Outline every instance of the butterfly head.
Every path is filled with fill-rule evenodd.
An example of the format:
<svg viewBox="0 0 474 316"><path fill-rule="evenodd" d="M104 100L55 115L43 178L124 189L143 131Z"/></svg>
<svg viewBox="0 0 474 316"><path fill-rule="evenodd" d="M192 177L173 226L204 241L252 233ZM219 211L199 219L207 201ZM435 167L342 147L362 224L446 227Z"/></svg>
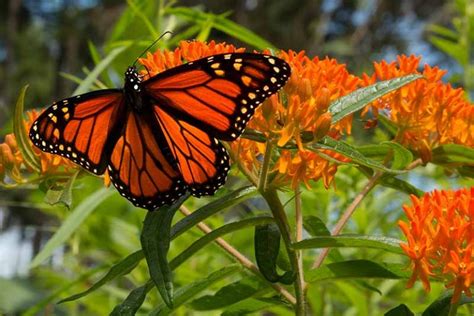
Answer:
<svg viewBox="0 0 474 316"><path fill-rule="evenodd" d="M142 78L139 74L135 66L130 66L125 73L125 89L127 90L131 90L136 92L140 92L141 90L141 86Z"/></svg>

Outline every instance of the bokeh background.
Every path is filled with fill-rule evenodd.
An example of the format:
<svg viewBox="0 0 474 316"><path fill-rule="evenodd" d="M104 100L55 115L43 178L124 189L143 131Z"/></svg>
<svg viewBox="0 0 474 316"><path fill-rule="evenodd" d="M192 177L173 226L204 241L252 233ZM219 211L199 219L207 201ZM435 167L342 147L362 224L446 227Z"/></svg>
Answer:
<svg viewBox="0 0 474 316"><path fill-rule="evenodd" d="M108 74L112 85L121 86L123 72L145 46L155 39L141 18L140 13L152 23L157 34L170 30L176 35L159 43L161 47L171 47L180 39L208 38L254 49L259 48L215 27L209 21L199 22L187 19L178 9L183 8L225 17L255 33L280 49L305 50L308 56L329 56L347 65L352 73L361 74L371 68L372 62L382 60L393 61L400 54L423 56L423 61L449 71L446 80L471 92L470 61L459 55L465 49L468 55L474 32L471 25L467 1L441 0L424 1L420 0L317 0L313 1L285 0L133 1L99 0L4 0L0 2L0 124L0 143L10 131L15 101L21 87L29 83L25 108L39 108L71 95L77 86L76 78L84 78L96 63L91 53L91 45L103 57L121 43L132 43L111 66ZM87 286L87 282L74 282L79 276L100 275L102 265L110 264L139 248L138 238L144 212L134 210L122 199L110 199L106 205L101 205L67 243L56 250L46 263L31 271L31 261L69 212L67 208L51 207L43 203L44 193L34 187L11 190L0 187L0 309L0 313L18 314L28 310L30 314L59 315L104 315L127 295L128 290L144 282L147 272L145 266L77 304L53 305L57 299L77 292ZM394 212L401 204L386 190L383 196L368 198L355 217L351 229L359 233L378 231L382 234L400 237L394 224L402 212ZM371 293L365 307L357 300L361 293L353 294L350 287L334 284L329 288L322 288L309 295L317 305L317 296L339 293L333 307L334 314L356 315L372 309L373 315L391 306L390 297ZM325 191L320 184L314 184L314 191L303 200L309 206L316 206L318 215L331 221L330 209L344 207L336 202L355 193L363 176L345 172L345 178L336 180L338 187L347 189ZM196 278L201 268L220 267L227 259L211 245L206 255L176 273L176 282ZM425 295L418 287L410 295L404 294L403 285L386 281L381 286L387 295L415 302ZM100 179L89 178L78 181L78 189L74 191L74 203L80 202L102 185ZM433 169L429 179L421 174L413 180L427 190L452 180ZM212 219L216 225L227 220L226 216L242 216L253 211L254 205L243 204L226 215ZM251 254L252 239L244 234L235 234L230 238L233 244ZM186 236L171 250L177 252L197 236ZM362 211L377 208L384 211L384 217L372 220L374 214ZM277 308L270 311L277 314L289 311ZM193 202L198 207L205 200Z"/></svg>

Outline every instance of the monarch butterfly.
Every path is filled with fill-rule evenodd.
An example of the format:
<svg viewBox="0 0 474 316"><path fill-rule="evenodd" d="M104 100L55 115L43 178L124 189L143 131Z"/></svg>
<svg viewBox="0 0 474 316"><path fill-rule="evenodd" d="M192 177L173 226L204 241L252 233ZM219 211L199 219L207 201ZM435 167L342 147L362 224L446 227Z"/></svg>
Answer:
<svg viewBox="0 0 474 316"><path fill-rule="evenodd" d="M135 66L129 67L125 73L125 81L123 89L105 89L74 96L54 103L41 114L31 127L29 135L34 145L43 151L64 156L96 175L101 175L107 170L112 183L120 193L136 206L152 210L164 204L171 204L188 190L193 196L212 195L225 182L229 168L229 156L219 140L232 141L240 136L258 105L281 88L290 77L290 67L285 61L269 55L250 53L229 53L210 56L169 69L146 80L139 74Z"/></svg>

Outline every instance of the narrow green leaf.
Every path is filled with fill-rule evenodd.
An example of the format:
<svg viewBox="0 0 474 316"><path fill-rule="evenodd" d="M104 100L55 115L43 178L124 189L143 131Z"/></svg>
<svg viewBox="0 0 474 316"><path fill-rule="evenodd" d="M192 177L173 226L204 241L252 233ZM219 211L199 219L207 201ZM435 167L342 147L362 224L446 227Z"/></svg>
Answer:
<svg viewBox="0 0 474 316"><path fill-rule="evenodd" d="M257 190L252 186L248 186L234 191L223 197L217 200L215 200L195 211L190 215L181 220L174 225L171 231L171 241L201 221L226 208L238 203L255 195ZM75 300L88 294L98 289L108 282L127 273L127 269L133 269L144 257L142 250L138 250L111 267L108 273L91 287L87 290L65 299L63 301Z"/></svg>
<svg viewBox="0 0 474 316"><path fill-rule="evenodd" d="M389 134L390 138L394 138L397 134L399 129L396 123L391 120L387 117L379 113L377 117L378 122L380 122L382 126L386 128Z"/></svg>
<svg viewBox="0 0 474 316"><path fill-rule="evenodd" d="M415 314L404 304L400 304L400 305L392 309L383 315L386 316L414 316Z"/></svg>
<svg viewBox="0 0 474 316"><path fill-rule="evenodd" d="M452 290L443 294L432 303L428 306L422 314L422 316L448 316L451 304L452 294ZM459 305L469 304L474 303L474 298L467 297L463 294L460 299Z"/></svg>
<svg viewBox="0 0 474 316"><path fill-rule="evenodd" d="M190 246L171 261L170 265L174 267L179 265L182 263L195 253L200 250L205 246L213 241L219 237L232 232L246 228L270 223L274 222L273 218L269 216L259 216L261 217L256 217L242 220L224 225L216 229L197 240Z"/></svg>
<svg viewBox="0 0 474 316"><path fill-rule="evenodd" d="M458 41L460 37L460 34L454 31L453 30L443 26L435 24L428 24L425 30L433 32L443 37L451 39L455 41Z"/></svg>
<svg viewBox="0 0 474 316"><path fill-rule="evenodd" d="M264 286L257 280L250 278L245 278L220 288L215 294L202 296L190 303L190 306L195 310L203 311L208 310L219 309L251 297L260 291Z"/></svg>
<svg viewBox="0 0 474 316"><path fill-rule="evenodd" d="M367 105L386 94L398 89L403 86L423 77L422 75L415 74L405 76L379 82L369 86L357 90L332 102L329 106L329 111L332 115L332 123L336 123L345 117L363 108Z"/></svg>
<svg viewBox="0 0 474 316"><path fill-rule="evenodd" d="M171 235L173 236L173 239L177 237L188 230L207 218L229 207L239 203L255 195L256 195L257 191L255 187L251 186L247 186L236 190L218 199L211 202L200 208L176 223L173 227L171 231Z"/></svg>
<svg viewBox="0 0 474 316"><path fill-rule="evenodd" d="M127 274L133 270L144 256L142 251L138 251L131 254L112 266L106 274L89 288L86 290L77 294L70 296L59 301L58 304L71 301L76 300L89 294L100 288L103 285L112 280L116 278Z"/></svg>
<svg viewBox="0 0 474 316"><path fill-rule="evenodd" d="M90 55L94 63L95 64L97 65L100 61L101 58L99 53L97 49L92 41L88 40L88 47Z"/></svg>
<svg viewBox="0 0 474 316"><path fill-rule="evenodd" d="M330 263L319 268L308 271L305 275L306 281L310 283L319 282L324 280L341 279L379 278L386 279L407 279L410 277L411 273L405 265L393 263L380 263L368 260L349 260L349 261Z"/></svg>
<svg viewBox="0 0 474 316"><path fill-rule="evenodd" d="M171 308L173 304L173 287L171 271L167 258L167 254L169 250L171 239L171 226L172 220L176 212L182 204L189 196L189 194L185 194L171 206L165 206L153 212L148 212L145 218L142 233L140 238L143 251L151 277L165 303Z"/></svg>
<svg viewBox="0 0 474 316"><path fill-rule="evenodd" d="M436 147L432 150L433 158L431 162L436 164L443 165L460 165L465 164L474 165L474 148L457 144L447 144Z"/></svg>
<svg viewBox="0 0 474 316"><path fill-rule="evenodd" d="M421 197L425 192L412 185L406 181L403 180L395 177L392 175L388 174L384 174L378 181L383 186L395 189L401 192L405 192L407 194L412 194L416 196Z"/></svg>
<svg viewBox="0 0 474 316"><path fill-rule="evenodd" d="M274 48L275 46L246 28L222 16L218 16L200 11L196 9L183 7L174 7L165 9L165 13L176 16L193 23L203 24L210 18L214 18L214 28L237 39L258 49Z"/></svg>
<svg viewBox="0 0 474 316"><path fill-rule="evenodd" d="M309 216L305 216L303 221L303 225L305 229L310 235L314 237L319 236L330 236L331 234L322 220L315 216L311 215Z"/></svg>
<svg viewBox="0 0 474 316"><path fill-rule="evenodd" d="M351 235L339 235L337 236L321 236L303 240L292 244L293 249L306 249L329 248L339 247L380 249L384 251L399 254L404 254L399 245L403 241L392 238L381 236Z"/></svg>
<svg viewBox="0 0 474 316"><path fill-rule="evenodd" d="M148 292L154 287L154 283L150 280L142 286L136 288L130 292L126 299L120 304L116 306L111 313L110 316L134 316L139 309L142 305L145 299Z"/></svg>
<svg viewBox="0 0 474 316"><path fill-rule="evenodd" d="M224 311L220 316L240 316L244 315L253 314L259 311L273 307L278 305L285 306L291 309L286 303L275 297L273 298L268 298L262 297L264 298L250 298L242 301L231 306Z"/></svg>
<svg viewBox="0 0 474 316"><path fill-rule="evenodd" d="M405 168L409 164L413 161L413 156L411 152L407 149L401 145L395 142L391 141L381 142L381 146L385 146L389 147L392 151L393 153L393 157L392 161L391 168L397 170L401 170Z"/></svg>
<svg viewBox="0 0 474 316"><path fill-rule="evenodd" d="M75 181L80 171L78 170L69 177L65 184L61 184L55 181L55 185L47 190L44 200L46 203L52 205L61 204L65 205L68 209L71 207L72 201L72 188Z"/></svg>
<svg viewBox="0 0 474 316"><path fill-rule="evenodd" d="M152 38L154 39L159 37L159 35L157 32L155 27L152 23L144 13L142 8L138 7L134 0L127 0L127 3L135 15L136 15L141 19L143 23L146 27Z"/></svg>
<svg viewBox="0 0 474 316"><path fill-rule="evenodd" d="M286 284L291 284L294 280L295 273L291 272L286 272L282 275L277 274L277 260L279 252L281 235L278 226L274 223L270 223L268 224L255 226L254 243L254 248L257 265L262 274L268 281L273 283L280 282Z"/></svg>
<svg viewBox="0 0 474 316"><path fill-rule="evenodd" d="M114 49L103 59L99 62L86 78L80 84L73 93L73 95L77 95L82 94L88 91L89 89L94 83L98 78L101 73L109 66L114 59L126 49L129 47L127 46L123 46Z"/></svg>
<svg viewBox="0 0 474 316"><path fill-rule="evenodd" d="M211 16L201 27L201 29L199 33L196 38L196 40L201 41L207 41L209 37L211 31L214 25L214 16Z"/></svg>
<svg viewBox="0 0 474 316"><path fill-rule="evenodd" d="M28 133L24 125L24 118L23 114L24 110L24 102L26 91L29 85L25 85L20 91L16 104L14 112L13 129L14 135L18 144L18 148L21 153L24 160L25 165L33 170L38 173L41 171L41 167L39 158L35 154L33 150L32 145L28 137Z"/></svg>
<svg viewBox="0 0 474 316"><path fill-rule="evenodd" d="M177 290L175 294L175 300L174 307L177 308L203 291L209 288L213 284L225 278L238 273L242 271L242 267L239 265L229 265L219 270L214 272L209 275L204 279L194 282L188 285L182 287ZM160 304L157 308L150 313L150 316L163 315L169 315L172 309L164 304Z"/></svg>
<svg viewBox="0 0 474 316"><path fill-rule="evenodd" d="M469 58L466 50L461 47L455 41L447 39L437 36L430 36L429 41L436 47L442 51L449 55L457 61L463 66L467 66L468 64Z"/></svg>
<svg viewBox="0 0 474 316"><path fill-rule="evenodd" d="M91 195L84 200L76 207L73 210L66 220L62 224L60 227L39 253L34 258L30 266L32 268L36 267L50 256L51 256L54 250L65 242L79 227L82 223L95 209L99 205L104 201L115 193L115 190L110 190L103 188Z"/></svg>
<svg viewBox="0 0 474 316"><path fill-rule="evenodd" d="M405 173L405 171L396 170L386 167L382 164L374 160L368 158L363 155L354 147L342 141L339 141L327 136L326 136L317 143L308 144L307 148L317 153L319 149L328 149L341 154L351 159L353 163L357 163L367 167L386 172L391 173L398 174Z"/></svg>

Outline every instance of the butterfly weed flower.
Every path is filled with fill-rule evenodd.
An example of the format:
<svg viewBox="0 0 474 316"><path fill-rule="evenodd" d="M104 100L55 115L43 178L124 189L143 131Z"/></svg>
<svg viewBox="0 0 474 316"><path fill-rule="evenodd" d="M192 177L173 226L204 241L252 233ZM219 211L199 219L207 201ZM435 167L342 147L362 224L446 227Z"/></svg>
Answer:
<svg viewBox="0 0 474 316"><path fill-rule="evenodd" d="M381 110L387 112L390 120L399 128L395 139L402 144L419 153L425 162L431 160L431 149L441 144L454 143L469 146L474 146L474 107L465 99L463 90L442 82L442 78L447 72L443 70L426 65L419 71L421 57L399 55L396 62L389 63L385 61L374 63L374 74L370 76L363 74L364 85L369 85L378 80L386 80L410 74L422 74L424 78L404 86L396 91L377 100L370 107L376 117Z"/></svg>
<svg viewBox="0 0 474 316"><path fill-rule="evenodd" d="M303 52L287 51L276 55L288 63L292 69L292 76L279 95L273 96L259 107L249 124L249 128L264 134L269 139L276 139L276 146L283 147L290 143L295 143L297 150L280 149L271 168L276 177L271 181L278 186L289 184L294 188L302 182L309 187L310 181L322 179L325 187L329 186L333 179L338 165L328 160L327 156L340 161L347 160L342 155L329 151L321 151L326 157L306 148L301 135L308 134L312 135L312 140L317 140L327 135L337 139L344 134L350 134L352 117L348 117L332 125L328 107L331 102L357 89L361 83L360 79L350 74L344 64L339 64L336 60L328 58L323 59L315 58L311 59ZM262 157L265 152L265 145L245 138L241 138L231 145L233 150L247 169L257 176L262 163Z"/></svg>
<svg viewBox="0 0 474 316"><path fill-rule="evenodd" d="M411 196L411 205L403 205L408 221L399 221L399 225L408 242L401 244L402 249L410 259L413 271L406 287L412 287L416 280L420 279L425 289L430 291L430 277L435 278L444 282L447 288L453 289L452 303L457 302L462 293L471 296L470 286L474 279L474 258L472 253L474 244L474 187L455 190L436 190L419 198Z"/></svg>
<svg viewBox="0 0 474 316"><path fill-rule="evenodd" d="M7 134L4 139L4 142L0 144L0 182L5 184L18 183L23 183L29 180L23 176L24 172L32 173L32 171L25 162L25 160L19 148L14 134ZM73 174L79 167L70 161L60 156L54 155L44 152L33 146L32 147L34 155L38 158L41 167L39 173L40 176L52 176L59 173L62 174ZM26 118L23 124L27 130L31 127L32 123L37 119L40 113L34 110L26 112Z"/></svg>

